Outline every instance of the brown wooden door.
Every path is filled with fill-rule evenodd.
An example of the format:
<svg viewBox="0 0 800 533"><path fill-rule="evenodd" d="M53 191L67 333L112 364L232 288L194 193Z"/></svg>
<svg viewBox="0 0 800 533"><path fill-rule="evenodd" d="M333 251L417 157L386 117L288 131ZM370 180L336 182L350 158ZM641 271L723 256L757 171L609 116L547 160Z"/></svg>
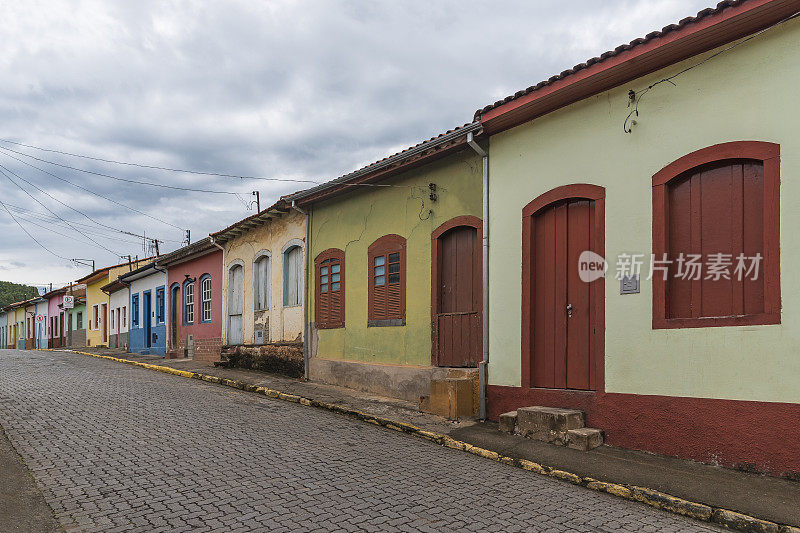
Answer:
<svg viewBox="0 0 800 533"><path fill-rule="evenodd" d="M436 361L438 366L455 367L472 367L477 365L481 358L482 342L481 304L482 294L482 282L480 241L478 229L472 226L457 226L441 234L435 241L438 274L435 278L435 341Z"/></svg>
<svg viewBox="0 0 800 533"><path fill-rule="evenodd" d="M590 284L580 280L578 267L580 253L592 249L594 202L590 200L571 200L547 207L534 214L531 249L533 272L532 329L531 334L532 344L531 385L535 387L579 389L590 389L593 302Z"/></svg>

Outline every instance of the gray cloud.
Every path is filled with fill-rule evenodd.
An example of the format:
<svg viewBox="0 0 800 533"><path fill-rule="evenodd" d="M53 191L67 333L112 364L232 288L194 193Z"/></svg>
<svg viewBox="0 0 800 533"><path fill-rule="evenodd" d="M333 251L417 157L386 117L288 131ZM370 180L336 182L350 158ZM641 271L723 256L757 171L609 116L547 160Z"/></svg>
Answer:
<svg viewBox="0 0 800 533"><path fill-rule="evenodd" d="M0 57L0 137L46 147L126 161L239 174L325 181L459 124L470 121L474 110L632 39L697 12L707 5L699 0L630 0L553 2L405 1L291 1L68 2L64 0L16 3L4 6L3 53ZM202 236L250 214L236 197L182 192L128 184L31 161L50 172ZM175 247L182 236L178 230L116 206L0 155L0 163L102 223L167 239L166 250ZM248 194L258 187L264 204L305 185L276 182L252 182L136 169L21 149L39 157L121 177ZM4 212L0 209L0 261L37 265L36 269L14 266L3 273L16 280L65 282L82 272L37 247ZM22 222L45 245L64 257L93 257L103 264L117 259L51 218L27 216L71 238ZM0 200L41 213L43 209L0 175ZM84 226L80 227L117 253L142 253L134 243L109 240ZM25 186L61 217L87 224L87 219Z"/></svg>

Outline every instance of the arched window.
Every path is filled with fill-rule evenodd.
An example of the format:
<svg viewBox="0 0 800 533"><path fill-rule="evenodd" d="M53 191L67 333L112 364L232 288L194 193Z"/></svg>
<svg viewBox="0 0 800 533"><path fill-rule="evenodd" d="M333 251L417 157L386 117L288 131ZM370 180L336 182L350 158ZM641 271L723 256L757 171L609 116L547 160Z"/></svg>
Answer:
<svg viewBox="0 0 800 533"><path fill-rule="evenodd" d="M302 241L295 239L285 245L283 251L283 306L296 306L301 305L302 301L303 279L303 254Z"/></svg>
<svg viewBox="0 0 800 533"><path fill-rule="evenodd" d="M670 164L653 177L653 328L671 328L767 324L780 323L779 254L779 146L771 143L745 141L720 144L694 152Z"/></svg>
<svg viewBox="0 0 800 533"><path fill-rule="evenodd" d="M345 284L344 251L337 249L329 249L319 254L315 260L316 297L315 302L315 320L318 328L339 328L344 327L345 319Z"/></svg>
<svg viewBox="0 0 800 533"><path fill-rule="evenodd" d="M194 281L186 281L184 285L184 320L185 324L193 324L194 320Z"/></svg>
<svg viewBox="0 0 800 533"><path fill-rule="evenodd" d="M259 254L253 265L253 287L254 309L256 311L268 310L270 307L270 302L271 298L270 293L270 272L271 268L270 261L271 258L269 252L264 251Z"/></svg>
<svg viewBox="0 0 800 533"><path fill-rule="evenodd" d="M391 234L381 237L371 244L368 250L368 326L394 326L405 325L406 260L406 239L398 235Z"/></svg>
<svg viewBox="0 0 800 533"><path fill-rule="evenodd" d="M212 279L209 274L205 274L200 278L201 290L201 322L210 322L212 317Z"/></svg>

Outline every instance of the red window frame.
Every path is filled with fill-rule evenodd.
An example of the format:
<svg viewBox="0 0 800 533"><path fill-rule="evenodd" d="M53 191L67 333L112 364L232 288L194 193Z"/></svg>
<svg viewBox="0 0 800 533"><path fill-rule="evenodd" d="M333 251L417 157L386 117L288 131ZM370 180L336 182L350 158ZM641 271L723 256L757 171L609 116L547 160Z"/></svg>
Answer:
<svg viewBox="0 0 800 533"><path fill-rule="evenodd" d="M372 243L368 249L368 327L385 326L405 326L406 308L406 238L395 234L391 234L381 237ZM376 260L380 261L383 257L381 265L376 264ZM381 266L383 266L383 274L379 274ZM390 272L396 268L399 272ZM398 280L392 282L390 278ZM376 281L382 284L376 285ZM384 279L380 280L382 275Z"/></svg>
<svg viewBox="0 0 800 533"><path fill-rule="evenodd" d="M332 248L319 253L315 260L315 317L316 327L320 329L328 329L343 328L345 324L345 253L341 250ZM334 266L339 265L339 272L332 272ZM339 274L339 281L334 281L333 276ZM339 289L334 289L334 283L339 283Z"/></svg>
<svg viewBox="0 0 800 533"><path fill-rule="evenodd" d="M702 165L728 160L753 160L763 163L763 249L763 259L761 265L764 284L764 312L757 314L717 317L667 318L667 284L662 275L653 275L653 309L652 328L659 329L708 327L780 324L781 318L780 281L780 196L779 192L780 178L780 146L774 143L754 141L736 141L712 146L695 151L671 163L654 175L652 179L653 221L653 253L655 258L661 258L669 249L668 230L668 201L667 186L673 180Z"/></svg>

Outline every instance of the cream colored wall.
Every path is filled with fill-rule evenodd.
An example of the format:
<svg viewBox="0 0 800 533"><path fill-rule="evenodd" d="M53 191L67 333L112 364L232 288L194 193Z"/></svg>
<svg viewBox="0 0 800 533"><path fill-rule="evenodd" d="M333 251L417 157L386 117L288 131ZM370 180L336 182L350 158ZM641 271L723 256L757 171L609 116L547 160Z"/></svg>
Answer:
<svg viewBox="0 0 800 533"><path fill-rule="evenodd" d="M302 241L303 251L303 265L305 265L305 216L293 210L283 216L274 218L261 226L251 229L224 244L223 299L224 318L223 323L223 338L227 338L227 312L228 270L238 260L244 265L244 344L252 344L254 331L253 270L253 263L258 253L263 250L268 250L271 255L271 268L270 272L271 286L269 318L270 342L301 340L304 322L303 305L283 307L283 262L282 249L289 241L296 240Z"/></svg>
<svg viewBox="0 0 800 533"><path fill-rule="evenodd" d="M704 397L800 403L800 272L796 267L800 258L800 240L795 236L800 220L800 109L796 104L800 72L800 20L795 20L760 36L676 78L676 86L664 83L650 91L640 103L638 122L631 135L623 132L623 122L628 112L628 89L640 91L654 82L697 62L708 53L491 137L490 158L490 384L519 386L521 382L521 210L529 201L559 185L588 182L606 187L606 254L611 264L620 252L651 254L651 179L653 174L674 160L697 149L724 142L743 140L770 141L781 145L781 285L783 310L781 325L660 330L651 329L652 295L645 265L640 294L619 296L619 283L612 274L606 281L605 387L607 392Z"/></svg>

